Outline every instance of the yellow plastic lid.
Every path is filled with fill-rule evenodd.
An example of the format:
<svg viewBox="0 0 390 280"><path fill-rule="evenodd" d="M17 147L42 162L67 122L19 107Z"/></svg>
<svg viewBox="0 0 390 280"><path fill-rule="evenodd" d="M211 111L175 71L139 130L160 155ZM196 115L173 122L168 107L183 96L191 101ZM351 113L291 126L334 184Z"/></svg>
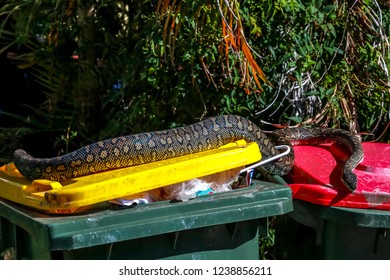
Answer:
<svg viewBox="0 0 390 280"><path fill-rule="evenodd" d="M261 160L261 155L257 144L239 140L216 149L141 165L117 169L75 178L60 182L41 179L32 181L22 176L12 163L7 164L0 167L0 196L11 201L51 213L70 213L79 212L93 205L113 199L127 196L185 181L247 165Z"/></svg>

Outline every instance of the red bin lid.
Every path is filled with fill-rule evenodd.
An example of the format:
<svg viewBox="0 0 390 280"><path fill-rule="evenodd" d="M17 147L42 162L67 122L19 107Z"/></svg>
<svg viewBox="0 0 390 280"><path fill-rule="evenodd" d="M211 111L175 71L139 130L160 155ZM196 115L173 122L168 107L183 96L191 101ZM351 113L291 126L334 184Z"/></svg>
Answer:
<svg viewBox="0 0 390 280"><path fill-rule="evenodd" d="M343 184L341 180L342 163L348 158L348 151L342 146L335 143L316 146L294 146L295 158L295 163L293 169L288 176L293 193L293 198L302 200L320 205L357 208L390 210L390 144L380 143L363 142L362 145L365 153L364 160L359 164L355 170L358 178L358 185L356 190L351 193Z"/></svg>

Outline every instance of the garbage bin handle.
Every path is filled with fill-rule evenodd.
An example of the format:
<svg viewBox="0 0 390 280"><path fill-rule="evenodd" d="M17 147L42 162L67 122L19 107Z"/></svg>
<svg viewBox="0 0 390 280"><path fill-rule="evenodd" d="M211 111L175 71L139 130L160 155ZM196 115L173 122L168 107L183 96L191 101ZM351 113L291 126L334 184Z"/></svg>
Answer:
<svg viewBox="0 0 390 280"><path fill-rule="evenodd" d="M286 149L285 151L273 157L269 158L265 160L262 160L256 163L241 170L240 173L248 172L249 171L257 167L265 164L272 161L280 158L290 153L291 149L289 146L285 145L274 146L278 150L282 149Z"/></svg>

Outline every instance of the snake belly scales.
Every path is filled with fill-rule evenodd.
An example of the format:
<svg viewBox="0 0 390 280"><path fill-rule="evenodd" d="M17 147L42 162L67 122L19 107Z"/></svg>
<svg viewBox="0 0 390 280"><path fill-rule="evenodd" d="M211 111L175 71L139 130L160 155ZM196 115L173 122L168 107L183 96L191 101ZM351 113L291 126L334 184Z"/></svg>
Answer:
<svg viewBox="0 0 390 280"><path fill-rule="evenodd" d="M319 128L293 128L276 130L268 136L256 125L248 119L233 115L223 115L206 119L200 122L185 126L166 130L142 133L119 137L96 142L64 155L51 158L34 158L21 149L15 150L13 158L13 162L22 175L30 179L47 179L55 181L60 181L103 171L147 163L217 148L228 143L243 139L249 142L257 142L264 160L279 154L276 145L287 145L291 147L295 141L314 139L329 139L340 143L348 148L351 154L350 158L343 164L342 181L351 192L357 188L357 178L352 170L363 160L363 150L359 138L347 131L339 129ZM291 170L294 163L293 148L291 153L285 156L264 165L264 169L272 174L285 175Z"/></svg>

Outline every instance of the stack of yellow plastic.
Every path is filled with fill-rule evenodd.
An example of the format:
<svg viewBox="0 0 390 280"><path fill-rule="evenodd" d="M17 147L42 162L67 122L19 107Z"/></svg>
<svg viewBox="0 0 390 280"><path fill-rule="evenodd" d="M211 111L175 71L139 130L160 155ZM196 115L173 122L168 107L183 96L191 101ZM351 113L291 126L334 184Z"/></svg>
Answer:
<svg viewBox="0 0 390 280"><path fill-rule="evenodd" d="M258 145L254 143L246 143L244 139L213 150L193 154L141 165L117 169L59 182L40 179L32 181L22 176L12 163L0 167L0 197L27 206L48 212L65 214L84 211L94 205L114 199L124 197L184 181L244 166L259 161L261 157Z"/></svg>

